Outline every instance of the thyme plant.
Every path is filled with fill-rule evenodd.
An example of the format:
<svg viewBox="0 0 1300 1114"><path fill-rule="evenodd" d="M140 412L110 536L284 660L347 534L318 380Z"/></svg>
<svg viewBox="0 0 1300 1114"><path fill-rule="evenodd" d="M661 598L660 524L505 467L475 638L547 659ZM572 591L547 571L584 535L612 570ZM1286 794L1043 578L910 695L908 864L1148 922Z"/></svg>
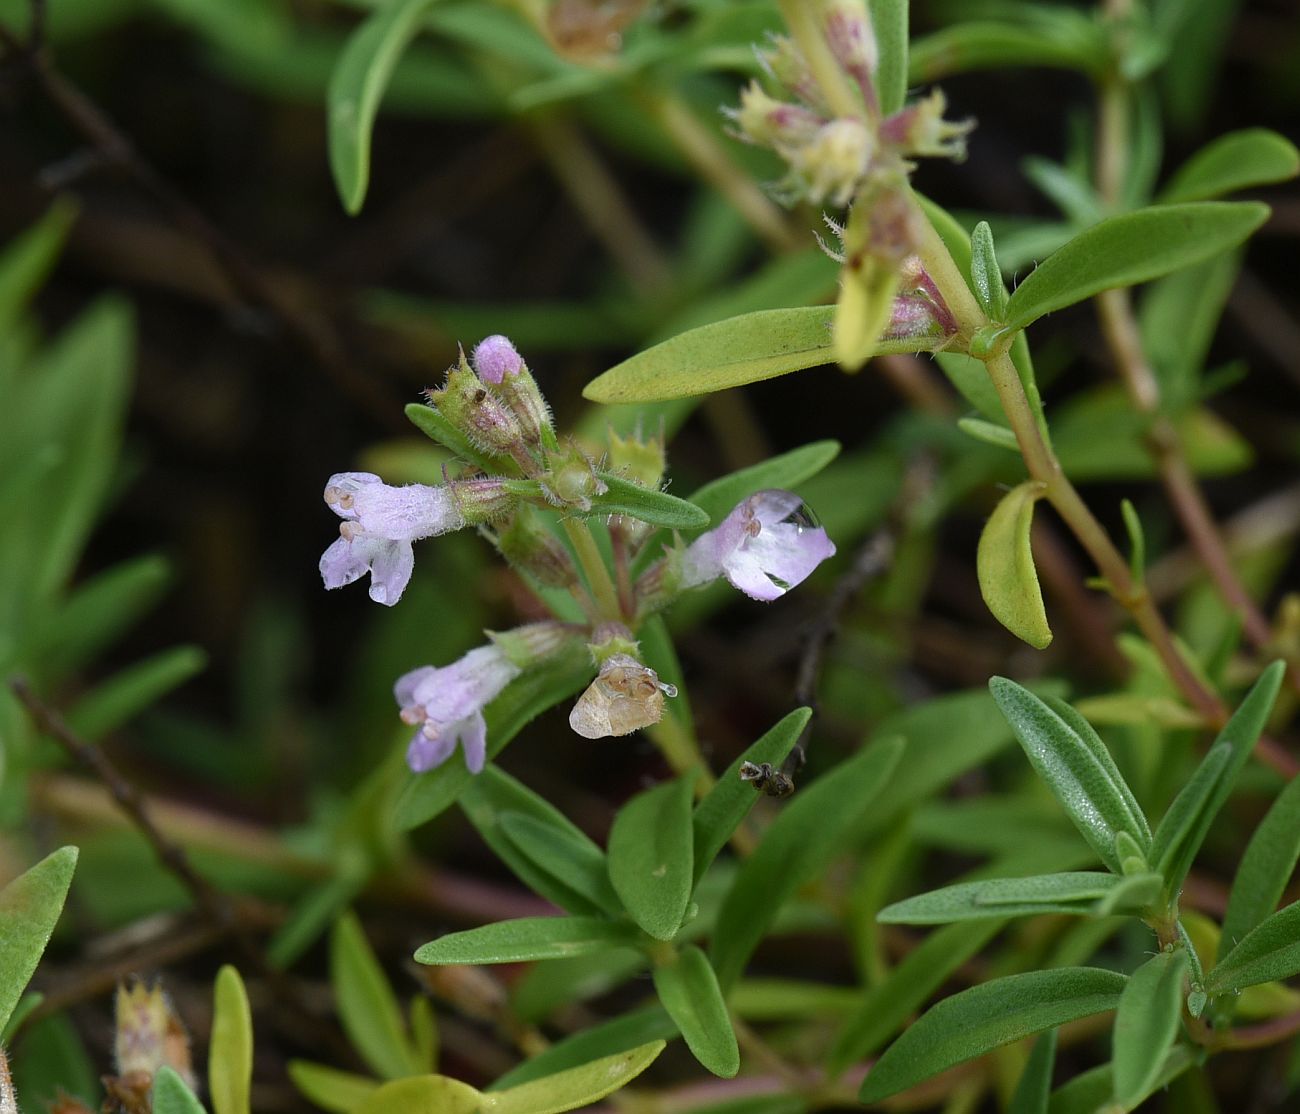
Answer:
<svg viewBox="0 0 1300 1114"><path fill-rule="evenodd" d="M358 783L313 769L311 814L292 832L146 795L100 741L198 753L226 795L285 788L261 751L235 771L221 730L149 710L204 665L195 648L170 649L84 689L87 667L156 600L168 571L143 557L83 579L77 567L117 472L134 324L112 297L46 344L30 304L77 217L65 200L0 255L0 481L10 513L0 548L0 658L7 860L37 860L0 890L0 1110L201 1114L317 1108L341 1114L546 1114L598 1104L622 1114L870 1108L1058 1114L1290 1108L1300 1073L1300 908L1290 883L1300 856L1300 765L1293 736L1300 679L1300 607L1277 583L1300 519L1265 540L1282 555L1235 552L1201 481L1251 467L1251 445L1208 405L1240 376L1208 365L1247 243L1271 218L1257 191L1295 178L1300 156L1283 136L1256 126L1212 137L1172 171L1162 165L1162 137L1199 124L1231 2L928 3L919 37L906 0L346 0L338 4L150 0L204 44L212 68L260 95L323 103L329 174L344 211L360 216L391 168L372 151L396 110L510 118L535 145L622 274L561 324L500 304L437 321L469 346L404 414L423 437L324 469L319 574L326 590L363 582L382 624L363 640L346 592L329 596L330 622L371 651L348 680L368 692L308 717L313 758L357 749L374 762ZM348 394L391 420L398 405L339 355L329 312L306 312L165 181L58 67L63 45L132 5L0 2L3 60L205 249L229 281ZM1090 104L1068 128L1064 161L1033 156L1022 170L1059 215L980 212L974 191L943 206L916 188L931 159L959 186L983 139L963 75L1026 68L1081 77ZM800 372L800 403L832 375L881 373L912 413L840 450L846 415L795 407L773 420L784 446L726 470L676 454L675 435L699 406L724 436L751 422L748 395L721 392ZM726 711L700 707L746 639L721 635L682 655L738 589L784 655L779 684L755 670L740 686L767 726L714 747ZM696 188L693 237L670 265L585 133L648 165L659 159ZM935 628L926 601L951 538L985 610L959 656L987 684L948 693L925 678ZM261 680L294 654L276 640L249 668L250 736L283 742L290 696ZM409 340L436 310L372 289L356 314ZM541 745L637 771L599 804ZM562 350L633 351L585 384L586 410L565 393ZM513 882L458 874L456 813ZM68 1007L111 1000L111 1050ZM198 917L163 948L148 926L180 905ZM1080 385L1080 329L1115 382ZM477 585L499 576L510 591L489 632ZM115 929L154 941L144 952L89 946ZM938 531L975 505L979 539ZM517 753L532 751L536 779L506 771ZM126 823L136 842L117 850L107 830Z"/></svg>

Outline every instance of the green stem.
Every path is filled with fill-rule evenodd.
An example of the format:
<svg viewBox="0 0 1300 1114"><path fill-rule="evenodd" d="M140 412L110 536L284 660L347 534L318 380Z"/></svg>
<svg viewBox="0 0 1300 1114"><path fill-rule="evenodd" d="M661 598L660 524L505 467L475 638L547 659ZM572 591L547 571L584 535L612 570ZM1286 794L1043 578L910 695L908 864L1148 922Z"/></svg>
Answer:
<svg viewBox="0 0 1300 1114"><path fill-rule="evenodd" d="M625 618L619 604L617 591L604 560L585 521L567 517L562 520L565 531L574 548L578 562L603 618L613 622L624 622Z"/></svg>

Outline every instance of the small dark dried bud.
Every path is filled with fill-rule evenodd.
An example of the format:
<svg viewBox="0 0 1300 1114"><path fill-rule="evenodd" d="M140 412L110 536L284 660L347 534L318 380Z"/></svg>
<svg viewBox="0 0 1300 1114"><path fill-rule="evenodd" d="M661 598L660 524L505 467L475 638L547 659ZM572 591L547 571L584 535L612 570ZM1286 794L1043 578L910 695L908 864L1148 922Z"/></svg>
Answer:
<svg viewBox="0 0 1300 1114"><path fill-rule="evenodd" d="M743 762L738 772L741 780L751 783L756 791L775 798L783 798L792 794L795 788L793 780L786 774L769 763L756 764L751 762Z"/></svg>

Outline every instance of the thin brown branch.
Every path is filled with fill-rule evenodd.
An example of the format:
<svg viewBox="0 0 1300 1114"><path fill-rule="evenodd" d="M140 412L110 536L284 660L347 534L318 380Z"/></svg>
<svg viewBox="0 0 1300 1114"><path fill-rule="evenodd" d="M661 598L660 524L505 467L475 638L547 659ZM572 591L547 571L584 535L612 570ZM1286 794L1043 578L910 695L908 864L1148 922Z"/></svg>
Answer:
<svg viewBox="0 0 1300 1114"><path fill-rule="evenodd" d="M68 124L90 144L100 164L118 169L147 194L178 228L206 248L240 296L269 314L292 341L309 356L336 385L387 429L405 429L395 398L350 363L328 319L298 304L273 284L245 252L143 157L127 134L89 97L55 68L46 49L31 49L1 24L0 41L10 54L25 59L35 84Z"/></svg>

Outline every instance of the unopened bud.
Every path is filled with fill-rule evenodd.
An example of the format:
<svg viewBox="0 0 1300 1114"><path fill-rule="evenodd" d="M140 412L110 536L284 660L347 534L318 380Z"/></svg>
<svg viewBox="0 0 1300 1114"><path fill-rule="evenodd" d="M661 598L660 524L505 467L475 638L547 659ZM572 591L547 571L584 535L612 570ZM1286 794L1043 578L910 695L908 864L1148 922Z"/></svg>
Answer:
<svg viewBox="0 0 1300 1114"><path fill-rule="evenodd" d="M160 986L147 988L140 981L129 986L119 985L116 998L116 1026L114 1050L118 1076L123 1083L133 1088L137 1081L143 1081L146 1090L159 1069L169 1065L192 1089L195 1085L188 1033Z"/></svg>
<svg viewBox="0 0 1300 1114"><path fill-rule="evenodd" d="M756 145L770 147L782 152L800 148L812 140L823 120L813 111L800 105L777 100L768 95L757 82L752 82L741 93L739 108L726 112L736 126L739 137Z"/></svg>
<svg viewBox="0 0 1300 1114"><path fill-rule="evenodd" d="M792 39L787 36L772 35L765 48L758 51L758 59L766 71L778 82L816 110L828 114L829 110L819 86L806 59Z"/></svg>
<svg viewBox="0 0 1300 1114"><path fill-rule="evenodd" d="M878 51L870 14L864 0L826 0L824 5L823 24L826 39L832 53L843 69L858 83L869 105L874 105L875 97L872 79L878 60Z"/></svg>
<svg viewBox="0 0 1300 1114"><path fill-rule="evenodd" d="M805 183L805 197L816 205L826 201L840 209L852 201L868 171L875 149L874 132L860 119L840 118L823 125L808 144L790 155L791 173Z"/></svg>
<svg viewBox="0 0 1300 1114"><path fill-rule="evenodd" d="M522 670L528 669L555 655L578 638L579 628L553 620L548 620L521 626L504 632L486 632L493 643L503 652L510 663Z"/></svg>
<svg viewBox="0 0 1300 1114"><path fill-rule="evenodd" d="M500 385L506 378L520 373L524 367L524 361L511 341L503 335L497 334L486 338L475 347L472 358L473 368L481 380L494 386Z"/></svg>
<svg viewBox="0 0 1300 1114"><path fill-rule="evenodd" d="M976 126L972 119L955 122L945 121L942 116L946 108L946 100L941 90L934 90L929 96L886 119L881 126L882 140L909 155L948 158L958 161L964 159L966 152L965 136Z"/></svg>
<svg viewBox="0 0 1300 1114"><path fill-rule="evenodd" d="M444 388L429 393L429 400L476 448L491 455L512 457L527 471L531 464L520 423L491 388L475 375L462 355L460 364L449 371Z"/></svg>

